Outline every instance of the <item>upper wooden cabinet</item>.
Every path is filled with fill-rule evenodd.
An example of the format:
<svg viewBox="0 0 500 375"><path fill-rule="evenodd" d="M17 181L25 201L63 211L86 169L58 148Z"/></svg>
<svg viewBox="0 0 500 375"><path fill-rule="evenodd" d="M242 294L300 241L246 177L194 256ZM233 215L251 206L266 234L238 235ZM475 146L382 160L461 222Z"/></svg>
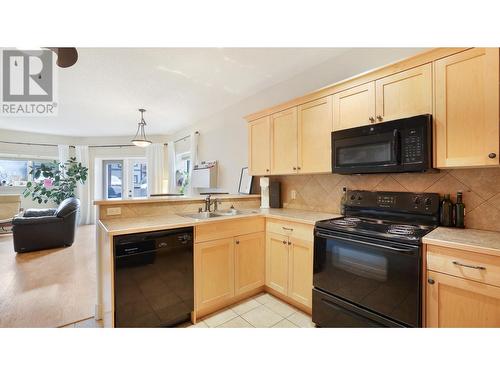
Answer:
<svg viewBox="0 0 500 375"><path fill-rule="evenodd" d="M422 114L432 114L432 68L431 63L424 65L395 74L386 77L375 81L376 115L377 122L386 121Z"/></svg>
<svg viewBox="0 0 500 375"><path fill-rule="evenodd" d="M360 126L375 122L375 82L371 82L337 93L333 95L333 129L334 131Z"/></svg>
<svg viewBox="0 0 500 375"><path fill-rule="evenodd" d="M338 93L333 95L334 130L339 130L412 116L420 114L432 113L432 67L430 63L397 73Z"/></svg>
<svg viewBox="0 0 500 375"><path fill-rule="evenodd" d="M295 107L272 115L271 116L271 174L290 174L297 173L297 108Z"/></svg>
<svg viewBox="0 0 500 375"><path fill-rule="evenodd" d="M271 132L270 117L266 115L266 117L250 122L248 128L249 150L249 173L252 175L265 175L270 173L271 163Z"/></svg>
<svg viewBox="0 0 500 375"><path fill-rule="evenodd" d="M332 95L298 106L298 165L297 167L298 173L314 173L331 172L331 133L333 129L332 102Z"/></svg>
<svg viewBox="0 0 500 375"><path fill-rule="evenodd" d="M434 83L435 91L435 108L434 115L435 137L435 163L438 168L454 167L499 165L499 50L495 48L475 48L438 60L434 63L435 77Z"/></svg>

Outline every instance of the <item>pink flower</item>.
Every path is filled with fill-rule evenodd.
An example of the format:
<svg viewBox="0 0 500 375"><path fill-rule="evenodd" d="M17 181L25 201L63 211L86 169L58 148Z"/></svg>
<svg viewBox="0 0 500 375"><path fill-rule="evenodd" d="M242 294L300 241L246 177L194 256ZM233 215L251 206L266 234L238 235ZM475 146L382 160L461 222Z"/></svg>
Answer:
<svg viewBox="0 0 500 375"><path fill-rule="evenodd" d="M53 186L52 180L50 179L44 179L44 180L43 184L45 188L49 188Z"/></svg>

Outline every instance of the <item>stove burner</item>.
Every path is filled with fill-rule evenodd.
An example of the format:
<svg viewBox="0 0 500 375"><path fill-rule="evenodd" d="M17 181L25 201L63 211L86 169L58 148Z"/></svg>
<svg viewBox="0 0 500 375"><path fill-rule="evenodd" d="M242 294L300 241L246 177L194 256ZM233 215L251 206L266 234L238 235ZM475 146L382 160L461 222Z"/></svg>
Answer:
<svg viewBox="0 0 500 375"><path fill-rule="evenodd" d="M340 219L332 221L332 224L344 227L354 227L357 225L357 221L355 220L347 220L348 218L344 219Z"/></svg>
<svg viewBox="0 0 500 375"><path fill-rule="evenodd" d="M360 222L361 220L360 218L354 217L345 217L344 220L350 222Z"/></svg>
<svg viewBox="0 0 500 375"><path fill-rule="evenodd" d="M418 227L411 225L398 224L396 225L391 225L387 231L387 233L399 235L414 235Z"/></svg>

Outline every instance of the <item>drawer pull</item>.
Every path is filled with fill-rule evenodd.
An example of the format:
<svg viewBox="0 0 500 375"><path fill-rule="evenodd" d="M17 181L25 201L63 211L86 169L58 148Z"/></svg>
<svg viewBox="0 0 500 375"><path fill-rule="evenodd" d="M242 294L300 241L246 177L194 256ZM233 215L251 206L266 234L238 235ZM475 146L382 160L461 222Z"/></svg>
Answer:
<svg viewBox="0 0 500 375"><path fill-rule="evenodd" d="M452 263L457 266L465 267L475 269L482 270L486 270L486 267L482 266L469 265L461 263L457 261L453 261Z"/></svg>
<svg viewBox="0 0 500 375"><path fill-rule="evenodd" d="M293 228L283 227L281 228L284 230L293 231Z"/></svg>

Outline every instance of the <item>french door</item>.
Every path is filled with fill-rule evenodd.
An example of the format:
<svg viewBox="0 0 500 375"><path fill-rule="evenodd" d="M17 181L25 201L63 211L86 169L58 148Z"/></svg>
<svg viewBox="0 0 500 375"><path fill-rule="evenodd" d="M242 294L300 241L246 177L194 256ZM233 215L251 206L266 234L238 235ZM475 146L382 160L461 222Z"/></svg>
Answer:
<svg viewBox="0 0 500 375"><path fill-rule="evenodd" d="M103 160L103 194L105 199L118 198L134 198L147 197L148 193L147 188L147 166L146 159L135 158L137 159L127 159Z"/></svg>

